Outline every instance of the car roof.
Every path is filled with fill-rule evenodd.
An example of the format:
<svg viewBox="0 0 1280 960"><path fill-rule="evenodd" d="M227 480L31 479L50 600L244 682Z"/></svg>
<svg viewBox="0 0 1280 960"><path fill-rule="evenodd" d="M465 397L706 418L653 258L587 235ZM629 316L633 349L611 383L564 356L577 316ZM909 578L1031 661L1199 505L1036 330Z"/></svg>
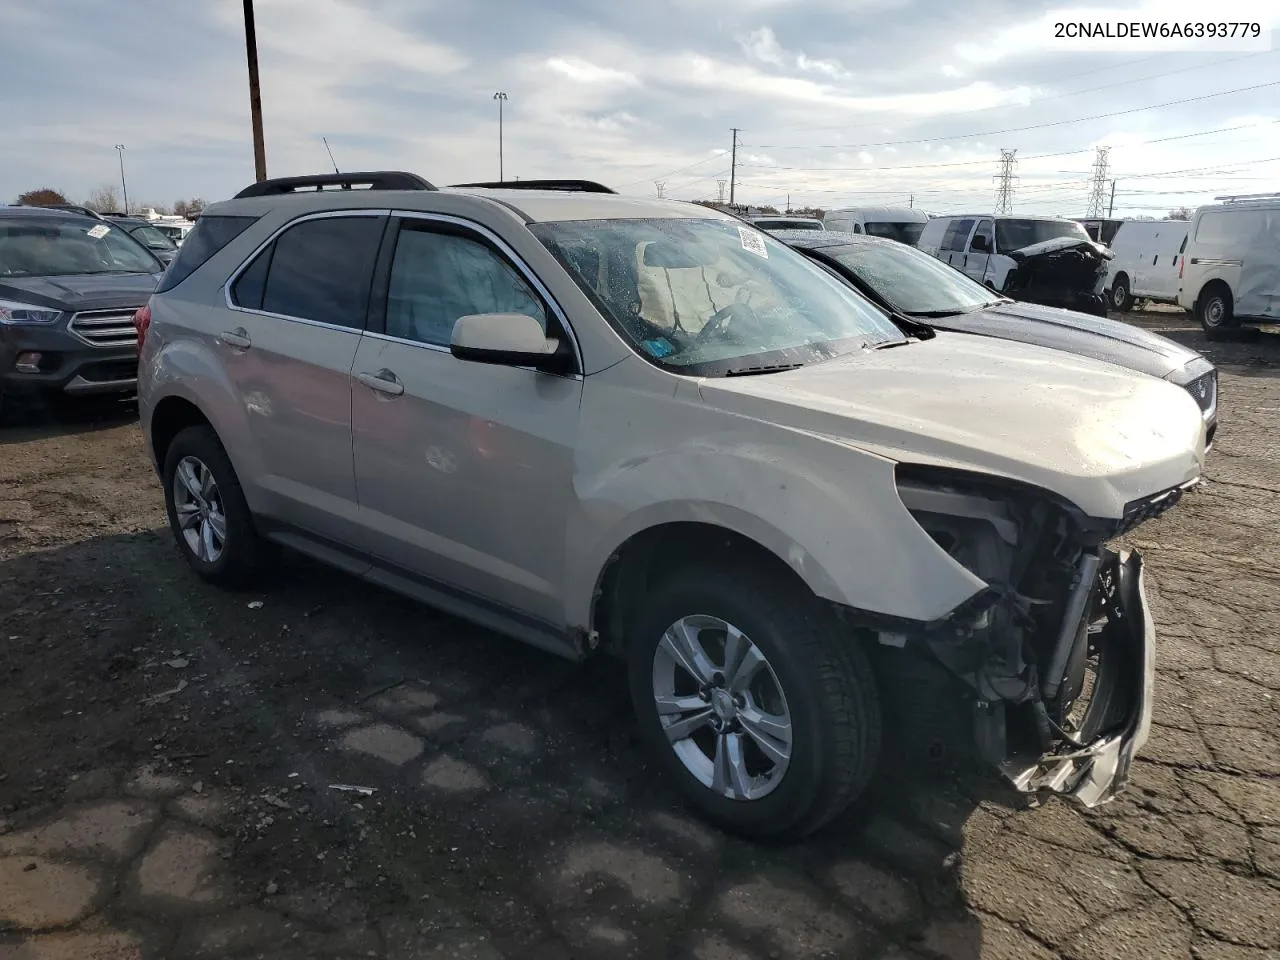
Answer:
<svg viewBox="0 0 1280 960"><path fill-rule="evenodd" d="M853 244L890 244L898 246L905 246L897 240L862 234L834 231L814 231L798 230L794 231L780 230L772 234L775 238L780 239L793 246L816 250Z"/></svg>
<svg viewBox="0 0 1280 960"><path fill-rule="evenodd" d="M0 206L0 217L61 219L75 221L95 221L90 217L78 213L46 207L19 205Z"/></svg>
<svg viewBox="0 0 1280 960"><path fill-rule="evenodd" d="M918 208L894 206L890 205L867 205L838 208L826 211L827 216L844 214L877 215L887 215L898 216L904 214L908 214L908 219L899 222L924 222L928 219L928 215Z"/></svg>
<svg viewBox="0 0 1280 960"><path fill-rule="evenodd" d="M597 190L504 188L490 185L410 188L400 188L406 179L421 180L410 175L394 174L349 175L350 182L361 183L383 176L391 189L298 189L294 192L264 192L254 195L242 195L212 204L201 215L261 215L287 208L304 213L359 208L432 209L431 198L443 194L472 198L478 202L499 204L528 222L622 219L739 219L715 209L688 202L627 197L602 188ZM327 175L314 181L337 181L341 175ZM313 178L299 178L309 187Z"/></svg>
<svg viewBox="0 0 1280 960"><path fill-rule="evenodd" d="M959 214L947 214L936 216L932 219L980 219L1061 222L1079 223L1066 216L1027 215L996 214L988 213L961 213Z"/></svg>

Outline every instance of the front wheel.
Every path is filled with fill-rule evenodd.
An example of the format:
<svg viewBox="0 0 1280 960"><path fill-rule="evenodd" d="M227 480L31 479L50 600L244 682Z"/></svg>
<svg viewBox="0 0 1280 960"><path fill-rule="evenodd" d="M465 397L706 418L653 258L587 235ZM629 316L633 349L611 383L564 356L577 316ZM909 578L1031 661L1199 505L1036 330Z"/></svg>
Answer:
<svg viewBox="0 0 1280 960"><path fill-rule="evenodd" d="M881 716L877 688L869 661L857 642L807 591L750 569L694 569L666 581L655 591L629 638L628 653L631 694L642 734L657 761L704 816L728 830L755 837L801 836L813 831L837 815L865 789L877 764L881 737Z"/></svg>

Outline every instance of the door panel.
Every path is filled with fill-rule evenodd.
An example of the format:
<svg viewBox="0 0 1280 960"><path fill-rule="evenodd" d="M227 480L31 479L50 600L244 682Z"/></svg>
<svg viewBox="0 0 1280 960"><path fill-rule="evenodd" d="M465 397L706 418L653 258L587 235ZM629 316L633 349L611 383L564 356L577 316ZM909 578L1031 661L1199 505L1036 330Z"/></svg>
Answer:
<svg viewBox="0 0 1280 960"><path fill-rule="evenodd" d="M973 236L969 241L969 247L963 269L968 276L981 284L985 279L991 252L994 242L994 229L992 220L981 220L974 231ZM973 250L974 243L980 235L986 239L986 250Z"/></svg>
<svg viewBox="0 0 1280 960"><path fill-rule="evenodd" d="M543 298L487 239L453 225L406 219L400 226L388 272L382 334L366 334L357 350L352 408L353 440L361 532L366 550L423 576L560 627L564 622L562 587L566 523L573 501L574 447L582 389L582 379L456 359L446 345L457 317L475 313L519 312L537 316L555 336ZM366 382L368 376L402 385L400 394Z"/></svg>
<svg viewBox="0 0 1280 960"><path fill-rule="evenodd" d="M378 212L357 212L305 217L284 228L237 273L228 287L233 309L221 313L225 329L215 331L218 349L225 354L228 371L240 394L263 468L255 483L267 499L263 513L335 539L349 540L356 513L355 478L351 447L351 370L366 318L373 266L387 218Z"/></svg>

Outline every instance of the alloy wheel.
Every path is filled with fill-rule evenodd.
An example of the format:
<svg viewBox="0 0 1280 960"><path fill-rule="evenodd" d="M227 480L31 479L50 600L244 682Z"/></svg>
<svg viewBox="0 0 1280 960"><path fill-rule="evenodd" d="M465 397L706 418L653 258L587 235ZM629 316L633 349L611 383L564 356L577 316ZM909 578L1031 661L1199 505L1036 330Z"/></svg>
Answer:
<svg viewBox="0 0 1280 960"><path fill-rule="evenodd" d="M213 564L221 557L226 545L227 531L226 517L220 492L211 470L196 456L186 456L180 460L174 473L173 490L174 505L180 532L188 548L196 558L205 563Z"/></svg>
<svg viewBox="0 0 1280 960"><path fill-rule="evenodd" d="M668 627L655 651L652 668L652 691L660 723L670 745L687 771L705 787L728 799L757 800L773 792L781 783L792 757L792 719L779 680L761 649L735 626L713 615L685 616Z"/></svg>

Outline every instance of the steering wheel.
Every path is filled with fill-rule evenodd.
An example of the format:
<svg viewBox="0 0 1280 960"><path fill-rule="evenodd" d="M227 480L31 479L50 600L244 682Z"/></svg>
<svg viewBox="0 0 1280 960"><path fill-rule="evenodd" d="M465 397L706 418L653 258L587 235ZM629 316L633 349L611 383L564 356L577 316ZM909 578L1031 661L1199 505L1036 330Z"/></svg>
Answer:
<svg viewBox="0 0 1280 960"><path fill-rule="evenodd" d="M703 344L714 334L721 334L726 332L731 322L737 315L743 304L735 302L715 312L707 321L694 338L694 344Z"/></svg>

